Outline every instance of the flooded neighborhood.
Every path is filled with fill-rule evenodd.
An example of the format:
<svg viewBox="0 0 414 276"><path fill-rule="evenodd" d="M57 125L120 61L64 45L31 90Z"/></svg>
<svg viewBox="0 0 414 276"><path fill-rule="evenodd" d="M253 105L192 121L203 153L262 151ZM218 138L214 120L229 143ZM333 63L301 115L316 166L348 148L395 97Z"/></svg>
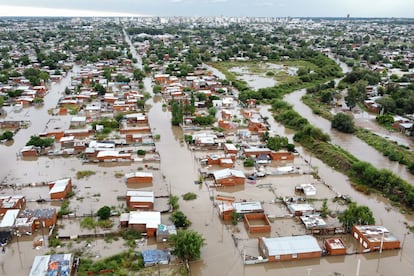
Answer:
<svg viewBox="0 0 414 276"><path fill-rule="evenodd" d="M414 203L413 108L414 55L412 22L319 19L142 17L138 18L0 18L0 133L1 137L0 200L0 275L350 275L411 275L414 268ZM352 131L343 131L333 123L339 113L352 120ZM375 146L360 137L365 131L382 140ZM301 99L312 95L314 107ZM399 155L386 151L395 145Z"/></svg>

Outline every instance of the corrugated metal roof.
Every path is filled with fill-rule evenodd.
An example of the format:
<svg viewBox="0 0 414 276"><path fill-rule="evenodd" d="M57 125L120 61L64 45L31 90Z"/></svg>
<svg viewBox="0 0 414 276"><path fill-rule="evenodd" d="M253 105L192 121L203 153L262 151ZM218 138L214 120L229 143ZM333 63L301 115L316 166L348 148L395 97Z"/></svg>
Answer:
<svg viewBox="0 0 414 276"><path fill-rule="evenodd" d="M290 254L294 254L316 252L320 252L322 251L317 241L313 236L307 235L301 236L284 237L272 238L262 238L262 239L268 250L269 256L277 256Z"/></svg>
<svg viewBox="0 0 414 276"><path fill-rule="evenodd" d="M238 170L230 169L225 169L221 170L213 172L214 177L217 181L217 179L222 179L233 176L238 177L245 178L245 176L243 172Z"/></svg>
<svg viewBox="0 0 414 276"><path fill-rule="evenodd" d="M160 212L152 211L131 211L129 214L129 224L146 224L146 228L157 228L160 223L161 225L161 214Z"/></svg>
<svg viewBox="0 0 414 276"><path fill-rule="evenodd" d="M71 275L71 270L73 259L72 254L54 254L52 255L48 255L36 256L33 263L29 276L37 276L58 275Z"/></svg>
<svg viewBox="0 0 414 276"><path fill-rule="evenodd" d="M16 219L17 218L20 211L19 209L10 209L12 210L7 210L0 224L0 228L12 227L13 226Z"/></svg>

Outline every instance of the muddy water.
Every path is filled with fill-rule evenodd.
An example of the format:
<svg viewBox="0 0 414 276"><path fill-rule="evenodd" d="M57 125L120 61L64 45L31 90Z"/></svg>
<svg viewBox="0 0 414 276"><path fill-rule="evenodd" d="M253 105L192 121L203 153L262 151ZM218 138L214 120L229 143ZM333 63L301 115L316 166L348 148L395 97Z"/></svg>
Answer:
<svg viewBox="0 0 414 276"><path fill-rule="evenodd" d="M414 176L407 171L406 167L395 162L390 161L380 153L353 135L340 132L331 128L331 122L314 114L310 108L301 101L301 97L306 94L306 90L302 89L289 94L284 97L287 102L293 105L294 109L303 117L306 118L313 125L320 128L331 136L331 143L339 146L348 151L359 159L370 163L379 168L389 169L413 185L414 182Z"/></svg>

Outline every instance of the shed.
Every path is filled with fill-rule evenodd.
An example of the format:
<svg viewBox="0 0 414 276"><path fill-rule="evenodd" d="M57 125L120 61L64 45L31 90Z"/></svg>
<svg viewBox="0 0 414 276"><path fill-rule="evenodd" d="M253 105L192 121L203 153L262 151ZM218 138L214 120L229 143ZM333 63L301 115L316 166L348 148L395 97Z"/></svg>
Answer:
<svg viewBox="0 0 414 276"><path fill-rule="evenodd" d="M49 187L49 194L51 199L62 199L66 198L67 194L72 191L72 185L71 178L67 178L65 179L58 180L51 182L48 183Z"/></svg>
<svg viewBox="0 0 414 276"><path fill-rule="evenodd" d="M313 236L307 235L298 236L271 238L259 238L259 249L263 255L263 257L267 259L271 262L292 260L301 259L318 258L322 255L322 250L319 245L317 241Z"/></svg>
<svg viewBox="0 0 414 276"><path fill-rule="evenodd" d="M329 255L345 255L346 253L346 248L344 243L342 239L338 238L329 238L331 239L326 239L324 243L326 250L327 251Z"/></svg>
<svg viewBox="0 0 414 276"><path fill-rule="evenodd" d="M300 204L290 203L292 204L288 204L287 207L290 212L296 216L300 216L314 213L314 208L309 204Z"/></svg>
<svg viewBox="0 0 414 276"><path fill-rule="evenodd" d="M170 236L178 233L175 225L170 225L160 224L157 229L156 234L157 243L158 242L164 242L168 241Z"/></svg>
<svg viewBox="0 0 414 276"><path fill-rule="evenodd" d="M170 259L170 255L168 251L166 250L150 249L152 250L146 250L142 251L143 258L144 262L144 266L146 267L158 264L165 264L165 265L169 264Z"/></svg>

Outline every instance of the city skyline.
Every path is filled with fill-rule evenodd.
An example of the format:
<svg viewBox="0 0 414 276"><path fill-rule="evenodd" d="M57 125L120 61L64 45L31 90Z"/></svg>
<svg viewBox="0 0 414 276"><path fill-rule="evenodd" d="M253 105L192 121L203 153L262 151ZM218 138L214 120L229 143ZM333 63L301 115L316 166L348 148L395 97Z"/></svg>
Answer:
<svg viewBox="0 0 414 276"><path fill-rule="evenodd" d="M30 0L20 0L14 1L0 0L0 16L66 16L70 17L77 16L242 16L265 17L346 17L349 13L350 17L398 17L407 18L412 17L411 11L414 10L414 1L406 0L367 0L363 1L355 0L313 0L309 1L301 0L258 0L253 2L245 0L142 0L135 1L131 0L99 0L82 1L80 0L64 1L40 0L36 1Z"/></svg>

